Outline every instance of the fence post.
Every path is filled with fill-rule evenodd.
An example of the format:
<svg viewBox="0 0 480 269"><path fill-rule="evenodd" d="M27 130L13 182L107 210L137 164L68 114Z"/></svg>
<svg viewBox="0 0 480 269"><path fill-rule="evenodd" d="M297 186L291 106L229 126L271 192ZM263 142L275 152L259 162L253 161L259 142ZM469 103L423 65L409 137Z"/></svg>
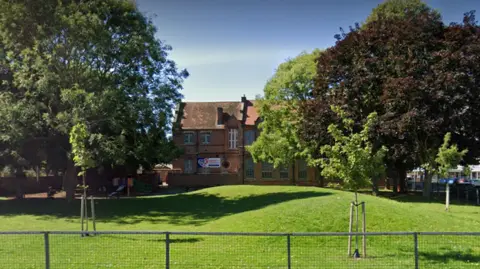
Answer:
<svg viewBox="0 0 480 269"><path fill-rule="evenodd" d="M288 259L287 257L288 265L288 269L291 269L291 235L289 235L291 234L287 235L287 251Z"/></svg>
<svg viewBox="0 0 480 269"><path fill-rule="evenodd" d="M49 239L49 234L50 233L46 232L44 234L44 239L45 257L45 267L46 269L50 269L50 256Z"/></svg>
<svg viewBox="0 0 480 269"><path fill-rule="evenodd" d="M165 268L168 269L170 268L170 233L168 232L166 232L165 237L165 244L166 242L165 251L166 251L165 254L166 255L165 258Z"/></svg>
<svg viewBox="0 0 480 269"><path fill-rule="evenodd" d="M418 244L418 235L415 231L415 233L413 233L414 241L414 248L415 264L415 269L418 269L419 267L419 261Z"/></svg>

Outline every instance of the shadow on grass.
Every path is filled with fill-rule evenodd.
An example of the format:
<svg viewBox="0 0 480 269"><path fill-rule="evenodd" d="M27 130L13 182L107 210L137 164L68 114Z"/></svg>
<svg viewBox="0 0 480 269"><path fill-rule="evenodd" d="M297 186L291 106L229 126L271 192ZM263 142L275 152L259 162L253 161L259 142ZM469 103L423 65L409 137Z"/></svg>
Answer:
<svg viewBox="0 0 480 269"><path fill-rule="evenodd" d="M415 192L411 191L407 193L399 193L395 194L391 191L385 191L381 190L383 191L379 191L378 197L381 197L404 203L432 203L445 204L445 193L439 193L441 194L433 193L430 198L424 197L422 192L419 191ZM474 206L476 202L472 200L468 201L465 198L457 199L456 192L452 192L451 196L450 205L470 205ZM359 193L371 195L373 193L370 191L360 191Z"/></svg>
<svg viewBox="0 0 480 269"><path fill-rule="evenodd" d="M164 238L158 238L154 239L150 238L146 239L141 237L145 237L143 235L139 237L126 236L116 235L107 234L103 235L100 235L100 236L109 238L117 240L137 241L146 242L155 242L165 244L166 238L165 240L165 235L159 235L163 237ZM201 238L188 238L172 239L173 238L169 239L169 243L194 243L199 242L205 240Z"/></svg>
<svg viewBox="0 0 480 269"><path fill-rule="evenodd" d="M456 251L452 250L452 251L441 253L418 252L421 258L422 258L423 262L444 263L456 262L475 263L480 263L480 254L476 253L473 253L473 251Z"/></svg>
<svg viewBox="0 0 480 269"><path fill-rule="evenodd" d="M142 222L159 223L164 223L176 225L201 225L213 220L230 215L263 208L267 206L293 200L329 195L329 193L306 191L308 192L287 192L271 193L241 197L237 199L227 199L214 195L202 193L182 194L178 195L127 199L96 200L95 212L97 221L111 222L119 224L134 224ZM46 220L56 218L70 218L74 221L78 221L80 210L80 200L69 203L64 200L30 199L22 200L0 200L0 215L5 217L25 214L37 216Z"/></svg>

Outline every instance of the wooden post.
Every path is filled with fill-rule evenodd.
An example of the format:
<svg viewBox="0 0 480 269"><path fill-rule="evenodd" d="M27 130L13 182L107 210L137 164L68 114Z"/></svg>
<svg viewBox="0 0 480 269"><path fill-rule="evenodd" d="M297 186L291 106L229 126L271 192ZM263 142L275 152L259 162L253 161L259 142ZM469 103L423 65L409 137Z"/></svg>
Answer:
<svg viewBox="0 0 480 269"><path fill-rule="evenodd" d="M366 237L365 232L366 234L366 209L365 202L362 202L362 210L363 218L362 225L363 223L363 228L362 230L364 234L363 235L363 246L364 258L368 257L367 256L366 247Z"/></svg>
<svg viewBox="0 0 480 269"><path fill-rule="evenodd" d="M82 196L85 198L83 199L85 212L84 215L85 213L85 231L88 231L88 201L87 203L88 199L86 196Z"/></svg>
<svg viewBox="0 0 480 269"><path fill-rule="evenodd" d="M348 244L348 255L350 258L351 254L351 251L352 235L351 236L353 225L353 218L354 202L352 202L350 207L349 226Z"/></svg>
<svg viewBox="0 0 480 269"><path fill-rule="evenodd" d="M93 231L96 232L96 228L95 215L95 204L93 196L91 196L91 214Z"/></svg>
<svg viewBox="0 0 480 269"><path fill-rule="evenodd" d="M447 181L446 190L446 209L444 210L448 211L449 210L450 196L450 186Z"/></svg>
<svg viewBox="0 0 480 269"><path fill-rule="evenodd" d="M84 210L83 195L81 198L81 230L83 233L84 229ZM83 237L83 234L82 235Z"/></svg>

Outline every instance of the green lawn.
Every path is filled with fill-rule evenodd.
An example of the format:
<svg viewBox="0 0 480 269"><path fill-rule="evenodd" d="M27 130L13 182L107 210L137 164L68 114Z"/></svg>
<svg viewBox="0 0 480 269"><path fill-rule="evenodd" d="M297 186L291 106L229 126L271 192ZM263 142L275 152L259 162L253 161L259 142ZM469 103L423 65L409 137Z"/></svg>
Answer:
<svg viewBox="0 0 480 269"><path fill-rule="evenodd" d="M267 186L229 186L208 189L186 194L115 200L98 200L96 204L97 230L136 231L134 230L209 232L348 232L349 201L354 197L352 193L319 188ZM50 235L51 268L165 268L165 235L102 235L94 237L82 238L78 235L56 235ZM287 268L287 237L269 237L185 235L171 235L170 255L170 268ZM427 232L436 231L453 231L480 232L480 206L453 205L450 212L445 212L442 204L437 201L428 203L417 197L400 197L396 200L360 194L359 198L367 203L367 231L372 232L411 231ZM372 236L367 238L367 258L355 261L346 257L347 238L343 236L291 237L291 263L293 268L414 268L413 236ZM79 201L70 204L61 200L0 200L0 231L65 230L79 230ZM480 268L480 236L418 236L420 268ZM43 235L2 235L0 249L1 268L42 268L44 262Z"/></svg>

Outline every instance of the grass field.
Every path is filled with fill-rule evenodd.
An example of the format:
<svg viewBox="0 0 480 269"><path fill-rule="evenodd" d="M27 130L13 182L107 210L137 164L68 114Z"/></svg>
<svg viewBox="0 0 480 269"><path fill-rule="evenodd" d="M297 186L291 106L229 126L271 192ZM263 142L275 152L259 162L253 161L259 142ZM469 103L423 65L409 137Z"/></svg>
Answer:
<svg viewBox="0 0 480 269"><path fill-rule="evenodd" d="M319 188L267 186L229 186L207 189L186 194L113 200L96 200L97 230L133 231L137 230L207 232L348 232L349 201L353 198L352 193ZM171 235L170 260L171 268L287 268L287 237L180 235ZM51 268L165 268L165 235L102 235L94 237L82 238L78 235L56 235L50 235ZM422 198L408 196L391 199L360 195L360 199L367 203L367 232L416 231L420 232L451 231L480 232L480 206L453 205L450 212L445 212L442 203L435 201L426 203ZM346 258L347 238L343 236L291 237L291 262L293 268L414 268L413 237L409 236L372 236L367 238L368 258L355 261ZM79 231L79 201L71 203L61 200L32 199L28 200L0 200L0 231L62 230ZM466 236L419 236L420 268L480 268L480 237ZM1 268L43 268L44 262L43 235L2 235L0 247Z"/></svg>

